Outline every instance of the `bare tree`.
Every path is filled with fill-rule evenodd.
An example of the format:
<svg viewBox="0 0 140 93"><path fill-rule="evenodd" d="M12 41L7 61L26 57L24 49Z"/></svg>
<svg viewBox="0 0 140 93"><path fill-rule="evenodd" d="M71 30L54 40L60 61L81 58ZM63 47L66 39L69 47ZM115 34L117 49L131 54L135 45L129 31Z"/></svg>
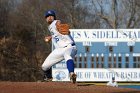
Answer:
<svg viewBox="0 0 140 93"><path fill-rule="evenodd" d="M3 6L0 6L1 8L0 9L9 9L1 13L4 18L1 19L3 23L1 23L1 27L5 28L5 30L1 29L1 31L6 31L9 35L5 39L6 34L4 33L3 37L1 32L0 34L1 36L0 42L1 50L0 48L1 54L0 53L1 60L0 58L0 63L2 67L0 72L2 77L1 80L22 81L35 81L41 78L41 65L51 50L51 43L47 44L44 41L44 36L50 34L48 30L47 29L47 25L44 18L44 14L46 10L50 10L51 9L56 10L57 17L63 20L61 21L70 23L71 27L74 28L87 27L82 23L86 22L85 18L86 18L87 13L86 9L82 8L79 8L83 6L78 5L78 1L72 0L66 0L66 1L60 0L56 1L56 0L27 0L19 0L21 1L15 0L1 0L4 2L0 2ZM59 3L61 2L63 1L63 3ZM84 15L81 13L85 13Z"/></svg>
<svg viewBox="0 0 140 93"><path fill-rule="evenodd" d="M137 0L101 0L95 1L97 0L91 0L93 5L94 5L92 9L96 12L96 16L99 16L100 18L101 25L100 23L101 28L115 28L113 29L120 28L135 28L137 23L140 23L137 21L139 18L139 12L138 8L139 9L138 5Z"/></svg>

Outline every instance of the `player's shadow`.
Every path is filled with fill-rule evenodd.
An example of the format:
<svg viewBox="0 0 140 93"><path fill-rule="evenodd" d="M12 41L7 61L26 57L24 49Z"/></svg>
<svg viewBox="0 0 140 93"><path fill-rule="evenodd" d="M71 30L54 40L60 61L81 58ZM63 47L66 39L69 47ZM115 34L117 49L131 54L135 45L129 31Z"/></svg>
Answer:
<svg viewBox="0 0 140 93"><path fill-rule="evenodd" d="M91 86L95 84L93 84L79 84L76 86Z"/></svg>

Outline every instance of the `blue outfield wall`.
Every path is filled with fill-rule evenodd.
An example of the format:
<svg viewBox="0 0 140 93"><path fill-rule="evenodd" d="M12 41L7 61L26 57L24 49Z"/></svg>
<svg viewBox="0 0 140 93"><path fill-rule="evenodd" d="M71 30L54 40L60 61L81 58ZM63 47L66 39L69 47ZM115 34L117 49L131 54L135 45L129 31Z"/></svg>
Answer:
<svg viewBox="0 0 140 93"><path fill-rule="evenodd" d="M77 49L77 54L74 59L75 68L75 72L77 75L77 81L93 81L99 82L112 80L110 79L115 76L117 81L132 82L136 82L140 81L140 29L71 29L71 34L74 39L76 43ZM65 61L63 59L63 61L53 66L53 73L54 81L69 81L69 73L68 73ZM53 45L52 48L53 50Z"/></svg>
<svg viewBox="0 0 140 93"><path fill-rule="evenodd" d="M136 41L134 46L128 46L128 43L126 42L120 42L116 44L118 45L112 46L106 46L104 42L92 42L90 46L83 46L82 43L79 42L79 44L77 41L76 46L78 47L78 51L76 56L75 59L75 66L78 68L140 68L140 51L139 46L140 48L140 43Z"/></svg>

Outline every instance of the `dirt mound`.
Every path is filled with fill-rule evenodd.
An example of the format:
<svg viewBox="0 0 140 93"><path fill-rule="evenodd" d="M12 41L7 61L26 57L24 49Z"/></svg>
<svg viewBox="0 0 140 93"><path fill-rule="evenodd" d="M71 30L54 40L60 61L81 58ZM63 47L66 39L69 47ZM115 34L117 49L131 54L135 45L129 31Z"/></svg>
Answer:
<svg viewBox="0 0 140 93"><path fill-rule="evenodd" d="M131 89L123 88L119 88L104 86L94 85L88 84L76 83L78 84L73 84L69 82L0 82L0 93L140 93L140 90Z"/></svg>

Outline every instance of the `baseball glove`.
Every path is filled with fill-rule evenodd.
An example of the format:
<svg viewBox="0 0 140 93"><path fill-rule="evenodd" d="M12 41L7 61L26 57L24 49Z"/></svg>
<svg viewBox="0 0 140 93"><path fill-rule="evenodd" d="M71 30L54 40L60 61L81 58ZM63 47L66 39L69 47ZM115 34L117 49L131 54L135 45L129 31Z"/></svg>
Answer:
<svg viewBox="0 0 140 93"><path fill-rule="evenodd" d="M59 24L61 25L57 25L58 32L61 34L66 35L70 34L69 28L71 27L67 24Z"/></svg>

